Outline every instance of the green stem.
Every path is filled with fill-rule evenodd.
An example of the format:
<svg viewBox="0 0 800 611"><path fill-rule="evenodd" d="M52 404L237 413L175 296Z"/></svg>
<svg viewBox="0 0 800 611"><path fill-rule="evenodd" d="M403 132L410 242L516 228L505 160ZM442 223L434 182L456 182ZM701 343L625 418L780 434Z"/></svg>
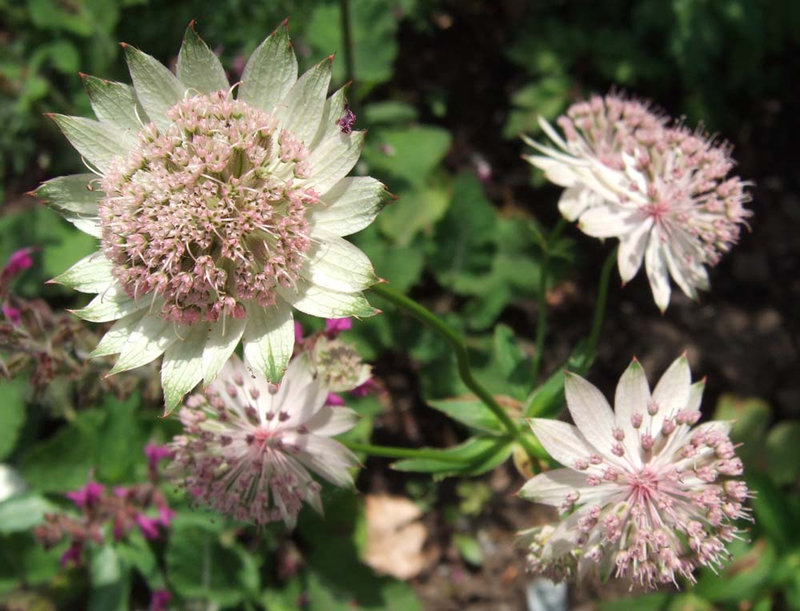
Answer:
<svg viewBox="0 0 800 611"><path fill-rule="evenodd" d="M540 237L543 251L543 259L540 273L539 292L539 306L537 316L536 335L534 353L532 359L532 381L534 386L538 385L542 358L547 330L547 311L546 296L551 258L550 247L560 235L567 223L563 216L547 238Z"/></svg>
<svg viewBox="0 0 800 611"><path fill-rule="evenodd" d="M350 17L349 0L340 0L341 24L343 39L343 51L345 63L345 68L346 80L354 84L355 78L353 45L352 36L352 31ZM353 106L356 104L350 104Z"/></svg>
<svg viewBox="0 0 800 611"><path fill-rule="evenodd" d="M459 374L464 383L496 416L508 433L510 437L520 443L531 457L535 457L535 448L528 438L522 434L517 426L505 410L501 407L490 393L473 377L470 367L468 352L464 341L461 336L435 315L427 309L384 283L370 287L373 292L388 300L437 332L452 346L455 352Z"/></svg>
<svg viewBox="0 0 800 611"><path fill-rule="evenodd" d="M391 458L397 458L402 459L406 458L431 459L444 462L449 462L461 464L467 464L471 461L466 457L449 456L438 450L423 448L407 448L376 445L364 443L344 441L340 439L340 442L354 452L364 452L370 455Z"/></svg>
<svg viewBox="0 0 800 611"><path fill-rule="evenodd" d="M594 359L605 314L607 301L609 283L612 269L616 260L618 247L615 247L608 255L603 265L601 272L599 285L593 320L588 343L589 351L592 360Z"/></svg>

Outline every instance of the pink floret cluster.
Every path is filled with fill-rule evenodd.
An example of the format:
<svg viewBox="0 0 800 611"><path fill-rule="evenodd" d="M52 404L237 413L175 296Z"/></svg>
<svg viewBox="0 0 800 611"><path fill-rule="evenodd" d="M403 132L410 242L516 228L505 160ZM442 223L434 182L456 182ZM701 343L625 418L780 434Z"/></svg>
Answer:
<svg viewBox="0 0 800 611"><path fill-rule="evenodd" d="M231 98L227 90L183 99L166 113L172 123L163 133L150 123L140 131L138 145L124 158L118 158L101 181L105 196L100 205L103 249L114 265L114 277L134 299L151 294L163 300L161 315L168 320L189 324L202 320L215 321L222 317L243 318L247 301L266 307L275 303L277 286L292 286L311 246L306 208L319 200L315 191L302 185L309 172L306 147L271 115Z"/></svg>

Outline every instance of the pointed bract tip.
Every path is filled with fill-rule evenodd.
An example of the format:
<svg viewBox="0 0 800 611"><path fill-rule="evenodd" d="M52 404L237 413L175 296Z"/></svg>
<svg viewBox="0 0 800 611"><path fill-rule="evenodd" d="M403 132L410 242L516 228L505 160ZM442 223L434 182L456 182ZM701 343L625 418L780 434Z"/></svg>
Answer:
<svg viewBox="0 0 800 611"><path fill-rule="evenodd" d="M195 30L196 20L195 18L191 19L188 25L188 29L190 29L193 31Z"/></svg>
<svg viewBox="0 0 800 611"><path fill-rule="evenodd" d="M286 17L281 23L279 27L283 27L288 28L289 22L289 17Z"/></svg>
<svg viewBox="0 0 800 611"><path fill-rule="evenodd" d="M377 277L375 284L381 284L388 283L388 280L385 279L380 277Z"/></svg>
<svg viewBox="0 0 800 611"><path fill-rule="evenodd" d="M118 42L119 46L124 49L127 49L130 45L124 42Z"/></svg>
<svg viewBox="0 0 800 611"><path fill-rule="evenodd" d="M639 365L639 362L637 357L636 356L632 356L631 361L631 363L635 363L635 364Z"/></svg>
<svg viewBox="0 0 800 611"><path fill-rule="evenodd" d="M336 54L334 53L332 53L332 54L325 58L325 61L333 62L334 59Z"/></svg>
<svg viewBox="0 0 800 611"><path fill-rule="evenodd" d="M78 74L81 79L81 80L85 82L86 79L89 75L83 72L79 71L78 70Z"/></svg>

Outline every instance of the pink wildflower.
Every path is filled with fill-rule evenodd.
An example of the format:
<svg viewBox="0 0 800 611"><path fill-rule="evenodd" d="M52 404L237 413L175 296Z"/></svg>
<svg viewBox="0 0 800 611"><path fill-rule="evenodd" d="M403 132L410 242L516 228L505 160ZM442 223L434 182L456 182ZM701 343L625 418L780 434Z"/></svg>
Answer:
<svg viewBox="0 0 800 611"><path fill-rule="evenodd" d="M343 398L339 395L335 393L328 393L326 400L326 405L333 406L343 406L344 402Z"/></svg>
<svg viewBox="0 0 800 611"><path fill-rule="evenodd" d="M165 611L171 599L171 595L170 592L164 589L157 589L152 591L150 600L149 611Z"/></svg>
<svg viewBox="0 0 800 611"><path fill-rule="evenodd" d="M3 272L6 276L14 276L18 274L22 271L29 268L33 265L33 261L30 255L33 251L33 248L27 247L14 252L9 259Z"/></svg>
<svg viewBox="0 0 800 611"><path fill-rule="evenodd" d="M60 566L65 569L70 564L77 567L82 561L83 544L80 542L72 542L65 552L61 556L59 560Z"/></svg>
<svg viewBox="0 0 800 611"><path fill-rule="evenodd" d="M635 359L620 379L616 393L615 412L593 385L576 375L568 374L565 385L568 408L577 426L546 419L531 419L531 427L545 450L566 467L538 474L520 490L521 497L557 507L566 515L561 522L523 533L529 546L529 568L555 579L594 576L604 578L611 574L647 588L655 588L657 584L675 582L677 575L693 580L692 571L698 566L719 567L728 556L724 545L739 535L733 521L750 516L743 503L750 494L741 479L742 468L728 435L730 423L715 421L691 427L697 422L704 382L691 383L689 368L684 356L673 363L651 393L641 366Z"/></svg>
<svg viewBox="0 0 800 611"><path fill-rule="evenodd" d="M157 445L151 442L151 443L146 444L143 451L148 462L149 469L156 469L158 464L161 460L170 456L171 452L169 448L165 445Z"/></svg>
<svg viewBox="0 0 800 611"><path fill-rule="evenodd" d="M203 396L192 395L194 408L184 407L178 413L185 432L170 444L174 458L168 471L177 479L183 479L187 488L195 498L225 514L261 525L280 520L292 527L304 501L321 512L320 485L312 479L309 469L338 486L351 486L353 482L348 469L358 463L355 455L330 437L348 430L355 424L355 413L346 408L325 405L329 390L313 372L306 353L292 359L280 386L270 385L260 376L251 374L237 357L233 356Z"/></svg>
<svg viewBox="0 0 800 611"><path fill-rule="evenodd" d="M69 499L78 507L82 508L91 506L99 500L103 494L105 489L103 485L93 481L89 481L81 488L76 491L68 492L64 495Z"/></svg>
<svg viewBox="0 0 800 611"><path fill-rule="evenodd" d="M21 313L19 309L12 306L8 303L2 303L2 311L3 315L12 325L17 326L21 325L22 321L21 317Z"/></svg>
<svg viewBox="0 0 800 611"><path fill-rule="evenodd" d="M682 126L669 126L666 119L655 114L643 104L609 95L574 104L557 122L564 132L564 139L543 119L540 124L557 149L523 138L541 154L527 156L528 161L543 170L549 180L566 188L558 205L562 213L568 220L578 220L580 229L586 234L600 238L619 238L618 265L622 281L627 282L634 277L644 261L655 303L664 312L670 300L670 276L687 296L697 298L697 289L708 289L707 265L712 266L737 242L741 226L752 213L742 206L750 199L745 190L747 184L737 177L727 177L734 165L728 147Z"/></svg>
<svg viewBox="0 0 800 611"><path fill-rule="evenodd" d="M325 324L325 334L331 339L335 338L340 332L347 331L353 327L350 318L337 318L335 319L326 319Z"/></svg>

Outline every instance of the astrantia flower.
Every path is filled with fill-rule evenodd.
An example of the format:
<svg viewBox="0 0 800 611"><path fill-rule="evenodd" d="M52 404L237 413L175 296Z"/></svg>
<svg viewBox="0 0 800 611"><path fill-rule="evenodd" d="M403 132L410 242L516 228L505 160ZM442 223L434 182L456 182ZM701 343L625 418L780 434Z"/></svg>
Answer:
<svg viewBox="0 0 800 611"><path fill-rule="evenodd" d="M566 467L542 473L530 480L520 491L520 495L533 501L555 506L565 515L560 522L523 533L529 548L530 569L558 580L591 575L606 578L611 574L652 589L659 583L674 582L677 575L692 580L692 571L698 566L718 567L727 556L724 544L737 536L734 520L749 516L743 505L749 491L739 477L743 469L729 438L730 423L715 421L692 427L699 420L703 381L692 384L687 360L683 356L672 364L651 393L641 365L635 359L620 379L616 392L614 412L596 387L576 375L568 374L565 384L567 404L576 426L548 419L532 419L531 427L545 450Z"/></svg>
<svg viewBox="0 0 800 611"><path fill-rule="evenodd" d="M354 483L348 469L359 462L350 451L331 437L353 428L356 414L347 408L325 405L329 388L314 373L305 352L292 360L279 386L272 385L260 376L253 376L235 355L203 394L192 395L179 413L185 434L174 439L169 446L173 453L173 462L167 470L172 476L185 482L188 491L200 501L225 514L261 525L282 519L291 528L304 501L322 513L320 486L312 477L309 470L338 486L350 486Z"/></svg>
<svg viewBox="0 0 800 611"><path fill-rule="evenodd" d="M327 98L332 58L328 58L297 78L297 62L283 26L258 47L246 65L239 88L231 87L218 60L190 26L179 53L176 76L150 56L125 45L133 87L86 76L85 83L98 121L58 115L52 117L95 173L58 178L42 185L37 193L83 231L100 238L101 249L55 279L79 291L99 294L78 316L94 322L117 321L92 355L120 354L113 372L139 367L164 354L161 376L168 410L201 380L209 384L241 340L247 361L272 382L279 381L293 350L293 308L318 317L368 316L374 313L361 292L377 280L369 260L361 251L342 238L369 225L389 197L384 185L369 177L345 177L359 158L365 133L340 126L347 114L343 88Z"/></svg>
<svg viewBox="0 0 800 611"><path fill-rule="evenodd" d="M746 183L737 177L726 178L733 166L729 148L681 126L669 127L665 119L653 113L643 104L609 95L574 104L557 122L564 132L564 139L543 119L539 123L557 148L542 145L527 138L523 139L542 154L527 156L527 160L544 171L549 180L566 188L559 202L559 210L568 220L578 220L581 231L594 237L619 239L618 266L623 282L627 282L638 272L643 260L655 302L662 312L668 307L670 296L670 276L687 296L697 298L697 289L708 289L707 265L715 265L738 239L740 226L751 213L742 206L749 198L745 191Z"/></svg>

